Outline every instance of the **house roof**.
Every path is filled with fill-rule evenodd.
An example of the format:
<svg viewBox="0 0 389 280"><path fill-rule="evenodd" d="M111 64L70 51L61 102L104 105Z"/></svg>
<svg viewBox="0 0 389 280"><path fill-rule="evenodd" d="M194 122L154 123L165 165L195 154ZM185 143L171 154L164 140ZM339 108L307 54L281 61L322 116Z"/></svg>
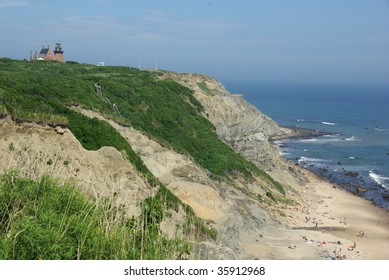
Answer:
<svg viewBox="0 0 389 280"><path fill-rule="evenodd" d="M47 55L47 53L48 53L50 49L48 48L42 48L39 54L42 55Z"/></svg>

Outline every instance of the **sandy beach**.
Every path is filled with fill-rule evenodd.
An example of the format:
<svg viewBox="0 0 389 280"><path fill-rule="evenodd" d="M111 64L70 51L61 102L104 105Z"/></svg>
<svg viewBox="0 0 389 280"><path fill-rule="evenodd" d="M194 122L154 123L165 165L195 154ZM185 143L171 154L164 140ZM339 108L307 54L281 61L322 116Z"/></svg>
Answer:
<svg viewBox="0 0 389 280"><path fill-rule="evenodd" d="M290 230L278 258L306 259L308 255L315 259L364 260L389 260L389 211L377 207L370 202L338 188L303 169L310 182L304 187L293 186L300 191L305 205L299 208L290 208L286 210L289 218L285 222Z"/></svg>

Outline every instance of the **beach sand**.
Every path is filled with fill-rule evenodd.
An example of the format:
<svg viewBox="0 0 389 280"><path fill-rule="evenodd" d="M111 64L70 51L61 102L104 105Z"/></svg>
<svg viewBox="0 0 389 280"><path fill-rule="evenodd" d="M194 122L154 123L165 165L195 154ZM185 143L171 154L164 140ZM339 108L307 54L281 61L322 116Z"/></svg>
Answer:
<svg viewBox="0 0 389 280"><path fill-rule="evenodd" d="M287 209L286 213L289 218L285 223L292 230L288 232L288 246L284 243L283 255L278 257L287 259L291 256L295 259L305 259L310 255L314 259L335 259L358 260L389 260L389 214L387 210L379 208L368 201L336 187L305 170L303 170L310 182L303 187L293 186L298 188L305 203L304 207ZM313 249L316 254L312 253Z"/></svg>

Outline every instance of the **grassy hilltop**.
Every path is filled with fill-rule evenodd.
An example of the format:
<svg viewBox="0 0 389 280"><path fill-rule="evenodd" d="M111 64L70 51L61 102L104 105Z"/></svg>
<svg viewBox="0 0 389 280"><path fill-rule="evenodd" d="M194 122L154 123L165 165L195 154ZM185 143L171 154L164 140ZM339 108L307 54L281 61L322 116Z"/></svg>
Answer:
<svg viewBox="0 0 389 280"><path fill-rule="evenodd" d="M36 61L32 62L0 58L0 115L10 115L15 121L34 122L55 126L59 125L68 127L86 150L97 150L104 146L111 146L120 151L124 151L130 161L152 186L158 186L159 190L154 198L146 200L142 205L142 215L138 218L129 219L122 216L110 231L102 231L107 214L78 192L74 193L74 188L59 188L55 180L44 177L38 183L21 178L14 172L7 173L0 179L0 251L4 252L0 258L41 258L45 259L60 258L72 259L81 258L93 259L110 258L167 258L190 251L188 242L179 239L171 240L160 234L159 224L168 209L183 205L189 221L201 236L215 238L215 233L206 228L189 207L184 205L155 178L129 144L114 128L104 121L89 118L71 109L73 105L98 112L121 124L134 127L165 146L191 157L201 166L208 171L211 178L228 178L236 174L240 174L249 180L255 176L260 176L274 187L279 193L284 194L282 186L253 164L247 161L219 139L212 124L200 114L204 108L193 96L190 90L174 81L157 79L162 72L151 72L125 67L101 67L71 62L65 63ZM53 210L50 203L57 200L60 195L67 197L74 197L78 210L71 211ZM94 249L88 247L87 234L91 234L101 246ZM130 243L126 238L131 231L137 231L133 234L139 242ZM63 221L69 221L68 227L73 231L63 230ZM159 240L158 245L150 241L146 247L144 239ZM23 196L23 188L31 192L32 196ZM122 245L125 247L117 254L111 253ZM61 202L65 208L73 198ZM42 192L53 191L53 196L46 196ZM82 221L88 224L77 223L81 227L71 224L75 221ZM80 250L80 244L85 245L85 252ZM48 220L57 222L46 226ZM96 89L95 85L100 85L101 91ZM80 217L76 216L75 212L79 212ZM56 194L60 191L66 194ZM41 238L34 237L34 233ZM28 250L35 252L28 254Z"/></svg>

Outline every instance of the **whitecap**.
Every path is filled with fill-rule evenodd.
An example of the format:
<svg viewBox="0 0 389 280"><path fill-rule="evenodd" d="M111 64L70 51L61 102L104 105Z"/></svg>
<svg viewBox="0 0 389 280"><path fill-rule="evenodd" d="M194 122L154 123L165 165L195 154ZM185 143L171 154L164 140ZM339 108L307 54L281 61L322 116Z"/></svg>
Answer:
<svg viewBox="0 0 389 280"><path fill-rule="evenodd" d="M326 135L324 136L319 138L301 139L300 139L295 142L308 143L312 143L321 144L325 143L338 142L342 141L342 139L338 138L335 136Z"/></svg>
<svg viewBox="0 0 389 280"><path fill-rule="evenodd" d="M375 130L381 132L385 132L389 130L385 129L381 129L376 127Z"/></svg>
<svg viewBox="0 0 389 280"><path fill-rule="evenodd" d="M330 162L327 160L322 159L314 158L305 157L304 156L302 157L297 161L300 162L308 162L319 163Z"/></svg>
<svg viewBox="0 0 389 280"><path fill-rule="evenodd" d="M346 141L356 141L357 139L357 137L353 136L352 136L348 138L343 139Z"/></svg>
<svg viewBox="0 0 389 280"><path fill-rule="evenodd" d="M377 183L382 186L386 188L387 186L386 181L388 181L389 183L389 177L385 177L375 173L373 171L369 171L369 176Z"/></svg>
<svg viewBox="0 0 389 280"><path fill-rule="evenodd" d="M304 122L306 120L302 119L297 119L297 122Z"/></svg>
<svg viewBox="0 0 389 280"><path fill-rule="evenodd" d="M337 124L335 123L330 122L326 122L322 121L324 122L320 122L325 125L335 126Z"/></svg>
<svg viewBox="0 0 389 280"><path fill-rule="evenodd" d="M349 159L351 160L355 160L357 158L353 156L350 156Z"/></svg>

